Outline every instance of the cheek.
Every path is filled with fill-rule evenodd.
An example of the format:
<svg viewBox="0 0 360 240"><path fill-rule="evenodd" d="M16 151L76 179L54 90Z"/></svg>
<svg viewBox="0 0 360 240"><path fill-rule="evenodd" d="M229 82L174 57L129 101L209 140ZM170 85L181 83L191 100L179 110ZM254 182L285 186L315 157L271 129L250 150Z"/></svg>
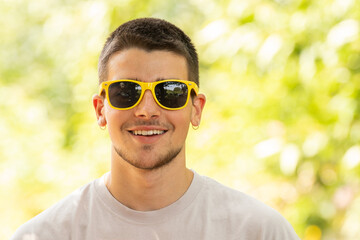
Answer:
<svg viewBox="0 0 360 240"><path fill-rule="evenodd" d="M120 128L120 124L118 118L115 113L108 112L106 115L109 135L111 140L113 141L117 138L114 136L116 136L118 132L118 131L116 130Z"/></svg>
<svg viewBox="0 0 360 240"><path fill-rule="evenodd" d="M115 129L119 129L125 120L128 114L126 111L122 111L111 108L109 105L106 105L105 108L105 116L109 130L109 131Z"/></svg>
<svg viewBox="0 0 360 240"><path fill-rule="evenodd" d="M179 134L184 135L186 136L189 127L191 115L191 112L189 111L185 111L179 110L183 112L175 113L177 112L175 112L169 116L169 119L173 124L175 128L179 133Z"/></svg>

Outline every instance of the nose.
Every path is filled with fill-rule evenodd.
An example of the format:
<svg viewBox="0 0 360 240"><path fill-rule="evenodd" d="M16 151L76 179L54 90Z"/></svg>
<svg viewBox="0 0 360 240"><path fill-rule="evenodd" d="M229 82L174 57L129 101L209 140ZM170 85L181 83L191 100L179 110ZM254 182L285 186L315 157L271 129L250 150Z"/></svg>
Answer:
<svg viewBox="0 0 360 240"><path fill-rule="evenodd" d="M136 107L135 112L136 117L137 117L144 119L152 119L157 118L160 114L160 107L156 102L150 90L146 90L140 102Z"/></svg>

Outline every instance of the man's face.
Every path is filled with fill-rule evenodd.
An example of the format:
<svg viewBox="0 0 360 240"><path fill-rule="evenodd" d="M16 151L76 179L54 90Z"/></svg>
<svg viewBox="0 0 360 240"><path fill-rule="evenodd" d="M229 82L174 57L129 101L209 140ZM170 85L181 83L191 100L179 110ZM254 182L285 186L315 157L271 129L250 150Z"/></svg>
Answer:
<svg viewBox="0 0 360 240"><path fill-rule="evenodd" d="M194 103L190 100L185 108L178 110L167 110L162 108L157 104L149 90L147 90L139 104L133 108L128 110L117 110L110 107L108 101L95 95L93 102L99 119L103 120L107 125L110 136L116 157L121 159L138 168L145 169L153 169L161 167L170 162L175 158L185 158L185 140L187 135L190 122L197 126L200 122L201 112L205 102L205 97L201 94L195 98ZM175 79L188 80L188 74L186 60L183 56L167 51L152 51L148 52L137 48L130 48L114 54L110 59L108 65L108 76L107 80L128 79L132 79L145 82L153 82L165 79Z"/></svg>

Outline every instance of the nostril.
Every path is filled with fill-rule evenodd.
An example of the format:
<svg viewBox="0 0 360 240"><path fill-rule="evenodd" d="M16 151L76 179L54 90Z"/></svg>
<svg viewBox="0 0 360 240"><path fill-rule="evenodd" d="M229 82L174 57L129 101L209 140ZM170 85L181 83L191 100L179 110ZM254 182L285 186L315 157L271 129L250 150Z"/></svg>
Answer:
<svg viewBox="0 0 360 240"><path fill-rule="evenodd" d="M144 95L140 102L135 108L135 115L138 117L149 119L158 117L160 114L160 107L157 103L153 97L153 96L150 91L146 91L144 94Z"/></svg>

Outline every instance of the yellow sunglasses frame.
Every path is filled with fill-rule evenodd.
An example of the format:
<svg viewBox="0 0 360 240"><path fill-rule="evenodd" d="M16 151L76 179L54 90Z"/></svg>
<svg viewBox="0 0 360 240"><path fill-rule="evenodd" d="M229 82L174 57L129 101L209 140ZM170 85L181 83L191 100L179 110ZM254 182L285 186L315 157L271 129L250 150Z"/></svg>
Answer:
<svg viewBox="0 0 360 240"><path fill-rule="evenodd" d="M154 82L143 82L135 80L125 79L120 79L118 80L114 80L106 81L102 82L100 86L99 87L99 97L105 89L106 100L107 99L110 106L115 109L120 110L128 110L133 108L137 106L141 101L146 90L150 90L156 103L161 107L168 110L179 110L185 107L188 103L190 96L192 90L194 90L197 96L199 90L197 85L195 82L186 80L170 79L162 80ZM186 102L182 107L176 108L169 108L164 106L157 100L154 89L156 85L166 82L171 82L177 82L186 84L188 88L188 94ZM112 105L109 98L108 89L111 84L118 82L130 82L138 84L141 86L141 94L138 101L132 106L127 108L118 108Z"/></svg>

